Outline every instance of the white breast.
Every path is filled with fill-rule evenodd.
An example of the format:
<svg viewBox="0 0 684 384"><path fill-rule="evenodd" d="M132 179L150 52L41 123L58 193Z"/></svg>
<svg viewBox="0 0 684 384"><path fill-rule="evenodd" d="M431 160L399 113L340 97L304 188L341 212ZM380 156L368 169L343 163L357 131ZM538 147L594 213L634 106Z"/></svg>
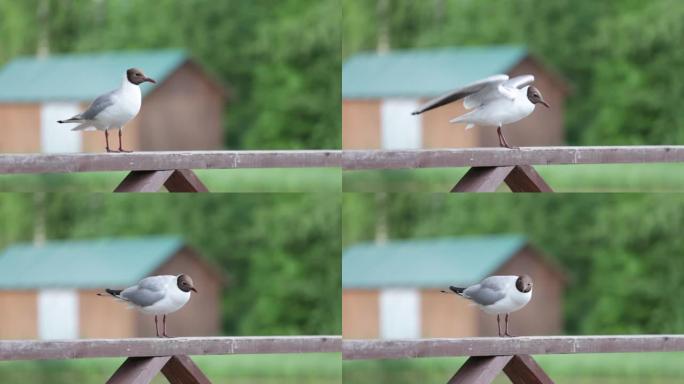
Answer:
<svg viewBox="0 0 684 384"><path fill-rule="evenodd" d="M109 128L118 128L122 127L136 116L140 110L141 106L141 91L139 87L128 82L124 82L119 90L113 95L114 101L113 105L105 109L98 115L97 119Z"/></svg>
<svg viewBox="0 0 684 384"><path fill-rule="evenodd" d="M174 281L166 286L165 298L150 306L139 309L145 313L157 315L170 314L182 308L189 300L191 296L190 292L184 292L179 289Z"/></svg>
<svg viewBox="0 0 684 384"><path fill-rule="evenodd" d="M505 298L491 305L481 307L484 312L491 314L502 314L514 312L523 308L531 299L532 295L532 291L524 293L519 291L513 286L512 289L508 289Z"/></svg>

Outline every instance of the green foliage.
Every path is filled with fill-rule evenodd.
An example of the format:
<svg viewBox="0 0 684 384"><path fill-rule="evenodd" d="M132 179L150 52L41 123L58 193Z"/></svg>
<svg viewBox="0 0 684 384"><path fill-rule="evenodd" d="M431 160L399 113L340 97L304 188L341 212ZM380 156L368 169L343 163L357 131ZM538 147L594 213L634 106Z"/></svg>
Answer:
<svg viewBox="0 0 684 384"><path fill-rule="evenodd" d="M516 233L524 234L567 271L568 284L565 296L565 322L568 333L601 334L640 333L681 333L684 329L684 309L679 305L677 292L684 290L684 241L680 235L684 224L684 197L677 195L594 195L514 196L506 194L490 195L450 196L443 194L405 194L387 195L382 201L371 195L347 194L343 200L343 246L374 238L375 217L387 216L389 238L423 238L477 234Z"/></svg>
<svg viewBox="0 0 684 384"><path fill-rule="evenodd" d="M0 249L15 242L30 242L43 223L47 239L71 239L162 234L180 234L203 255L220 267L226 277L222 301L223 329L226 334L339 334L341 326L340 279L339 195L297 194L215 194L202 196L162 195L131 195L60 193L54 194L0 194Z"/></svg>
<svg viewBox="0 0 684 384"><path fill-rule="evenodd" d="M411 0L386 0L389 4L386 18L376 11L377 0L343 0L343 53L345 57L361 50L374 50L382 24L387 26L391 48L407 48L457 45L524 44L536 55L569 80L572 90L567 106L566 123L569 143L585 145L654 144L672 144L684 141L684 111L678 106L684 95L684 78L678 74L684 62L684 52L680 48L684 30L684 2L676 0L637 1L633 0L611 0L607 1L575 0L538 1L534 0L427 0L418 2Z"/></svg>
<svg viewBox="0 0 684 384"><path fill-rule="evenodd" d="M285 0L281 1L205 0L115 0L111 1L89 0L0 0L0 65L20 54L34 54L45 35L52 52L65 52L182 47L227 85L230 98L225 113L227 144L231 148L338 148L340 144L340 0ZM46 5L47 13L35 12Z"/></svg>

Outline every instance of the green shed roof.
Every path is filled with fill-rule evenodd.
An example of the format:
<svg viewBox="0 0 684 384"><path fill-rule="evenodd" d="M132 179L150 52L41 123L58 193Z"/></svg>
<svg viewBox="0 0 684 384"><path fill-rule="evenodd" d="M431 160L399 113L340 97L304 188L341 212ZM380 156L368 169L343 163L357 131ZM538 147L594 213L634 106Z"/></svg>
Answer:
<svg viewBox="0 0 684 384"><path fill-rule="evenodd" d="M494 272L526 244L527 240L524 236L512 235L484 236L393 241L382 244L362 244L350 247L343 252L342 267L342 283L344 288L418 287L443 287L456 284L468 285L477 282Z"/></svg>
<svg viewBox="0 0 684 384"><path fill-rule="evenodd" d="M157 87L177 68L189 58L184 50L173 50L135 51L126 51L91 53L55 55L43 58L29 57L20 57L13 60L0 70L0 102L80 101L89 101L102 94L119 86L126 68L139 67L147 76L157 80ZM144 83L141 88L144 96L156 86L150 83Z"/></svg>
<svg viewBox="0 0 684 384"><path fill-rule="evenodd" d="M449 91L453 89L489 76L507 72L529 54L524 46L484 46L482 47L459 47L394 51L386 54L369 53L359 54L351 57L343 64L342 87L343 98L354 99L368 99L390 97L433 97Z"/></svg>
<svg viewBox="0 0 684 384"><path fill-rule="evenodd" d="M105 286L119 287L133 284L151 273L178 251L184 244L180 237L170 236L72 241L51 241L39 246L26 244L12 245L0 254L0 289L75 288L99 288Z"/></svg>

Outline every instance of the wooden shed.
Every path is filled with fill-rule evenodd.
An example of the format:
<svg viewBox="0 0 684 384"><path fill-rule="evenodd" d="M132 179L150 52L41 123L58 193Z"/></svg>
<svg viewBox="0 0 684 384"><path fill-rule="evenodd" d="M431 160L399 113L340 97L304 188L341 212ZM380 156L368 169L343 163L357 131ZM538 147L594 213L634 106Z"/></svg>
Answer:
<svg viewBox="0 0 684 384"><path fill-rule="evenodd" d="M53 55L46 58L22 57L13 60L0 70L0 152L101 152L105 149L103 132L72 132L73 124L60 124L56 122L85 110L97 96L119 87L127 68L138 67L148 76L156 80L157 84L145 83L141 85L143 100L141 111L124 129L124 148L131 150L202 150L219 149L224 146L223 116L225 100L223 87L182 50L151 51Z"/></svg>
<svg viewBox="0 0 684 384"><path fill-rule="evenodd" d="M471 285L490 275L517 275L528 273L535 283L531 303L511 316L511 331L517 335L548 335L563 332L563 295L565 280L563 273L523 237L514 235L484 236L393 241L381 244L359 244L343 251L343 338L413 338L496 336L496 317L485 314L467 300L452 294L440 293L450 285L463 286Z"/></svg>
<svg viewBox="0 0 684 384"><path fill-rule="evenodd" d="M215 335L220 333L220 306L221 276L194 250L177 237L144 237L140 238L105 239L78 241L53 241L40 245L21 244L12 246L0 254L0 308L4 309L0 321L0 339L55 339L148 337L155 336L153 316L145 315L112 298L96 295L105 288L125 288L148 276L188 274L193 278L198 291L185 307L167 317L168 332L174 336L194 336Z"/></svg>
<svg viewBox="0 0 684 384"><path fill-rule="evenodd" d="M395 51L382 54L371 53L354 55L343 64L342 85L343 106L342 112L343 149L409 149L498 146L496 129L479 127L466 131L464 124L450 124L449 120L465 112L461 101L417 116L410 115L420 105L430 99L472 82L497 74L503 73L513 77L522 74L534 74L536 79L535 84L553 108L537 108L530 117L504 128L504 133L512 145L533 146L559 145L564 143L564 104L567 92L566 82L530 54L526 48L518 46L486 46L482 47L457 47Z"/></svg>

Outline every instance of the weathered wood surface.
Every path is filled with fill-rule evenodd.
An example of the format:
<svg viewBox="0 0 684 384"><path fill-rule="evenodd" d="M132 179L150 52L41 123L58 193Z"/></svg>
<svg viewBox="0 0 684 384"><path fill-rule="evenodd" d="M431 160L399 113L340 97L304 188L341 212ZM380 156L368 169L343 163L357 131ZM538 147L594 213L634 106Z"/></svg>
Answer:
<svg viewBox="0 0 684 384"><path fill-rule="evenodd" d="M275 336L273 337L198 337L162 338L104 339L59 340L51 341L19 340L0 340L0 361L7 360L69 359L75 358L117 357L169 356L174 355L216 355L239 354L308 353L341 352L341 336Z"/></svg>
<svg viewBox="0 0 684 384"><path fill-rule="evenodd" d="M544 336L505 338L492 337L448 339L369 340L344 340L342 346L343 358L349 360L376 359L395 359L425 357L517 355L561 354L629 352L657 352L684 351L684 335L626 335L624 336Z"/></svg>
<svg viewBox="0 0 684 384"><path fill-rule="evenodd" d="M448 384L486 384L490 383L497 377L512 358L512 356L478 356L469 358L466 362L448 382Z"/></svg>
<svg viewBox="0 0 684 384"><path fill-rule="evenodd" d="M341 167L341 150L275 150L273 151L214 151L103 153L45 154L0 154L0 174L29 173L57 173L115 171L143 171L185 169L226 169L249 168L295 168L318 167Z"/></svg>
<svg viewBox="0 0 684 384"><path fill-rule="evenodd" d="M345 170L380 169L425 168L438 167L475 167L529 165L562 164L632 163L661 163L684 162L684 146L637 146L585 147L525 147L513 150L505 148L473 148L418 150L345 150L342 156L342 165Z"/></svg>

